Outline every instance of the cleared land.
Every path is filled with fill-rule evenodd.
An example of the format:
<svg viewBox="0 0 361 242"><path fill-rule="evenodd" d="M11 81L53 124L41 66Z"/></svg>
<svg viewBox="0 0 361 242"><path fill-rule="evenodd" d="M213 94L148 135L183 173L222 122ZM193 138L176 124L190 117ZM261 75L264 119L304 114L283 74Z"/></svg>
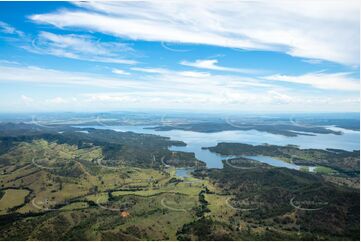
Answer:
<svg viewBox="0 0 361 242"><path fill-rule="evenodd" d="M276 168L256 162L236 159L225 165L223 169L197 169L190 178L177 177L175 167L162 164L162 157L174 157L183 164L194 164L194 156L189 153L172 153L166 148L174 142L161 137L136 134L89 130L88 134L68 131L60 135L56 133L40 133L26 130L14 132L13 136L0 137L0 225L0 239L5 240L196 240L202 239L215 240L271 240L358 239L359 233L359 190L354 188L357 183L352 176L340 176L344 162L349 170L357 161L354 156L349 159L337 157L328 162L341 168L336 176L328 166L318 168L322 173L314 173ZM319 151L300 151L295 149L299 156L308 157L314 156L324 158L326 154ZM311 202L323 203L323 208L311 213L298 208L313 209ZM229 152L239 152L239 144L223 148ZM283 154L295 148L286 147ZM290 204L291 199L298 206L294 207ZM243 167L252 169L237 169L233 167ZM269 152L274 150L268 146Z"/></svg>
<svg viewBox="0 0 361 242"><path fill-rule="evenodd" d="M8 212L9 212L9 210L23 204L25 202L25 198L29 193L29 191L27 190L15 189L7 189L4 194L0 201L0 214L4 214Z"/></svg>

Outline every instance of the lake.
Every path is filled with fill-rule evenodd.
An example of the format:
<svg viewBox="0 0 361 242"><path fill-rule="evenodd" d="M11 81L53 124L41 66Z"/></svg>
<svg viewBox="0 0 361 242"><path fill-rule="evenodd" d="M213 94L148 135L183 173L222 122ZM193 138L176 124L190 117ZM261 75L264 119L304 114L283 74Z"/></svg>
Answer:
<svg viewBox="0 0 361 242"><path fill-rule="evenodd" d="M188 146L173 146L169 147L170 150L175 151L191 152L195 153L195 157L200 160L206 162L208 168L223 168L222 160L228 158L201 148L214 146L220 142L235 142L256 145L267 143L277 145L296 145L302 148L306 148L327 149L325 148L341 149L351 151L360 149L360 135L359 131L348 130L331 126L327 126L327 128L343 132L343 135L327 134L315 134L315 136L308 136L302 135L294 137L288 137L281 135L273 134L265 132L260 132L255 130L243 131L238 130L217 132L213 133L205 133L181 130L157 131L149 128L149 126L103 126L99 125L95 126L77 126L84 128L111 129L116 131L141 133L158 135L168 137L172 139L185 142ZM299 167L280 160L268 157L268 159L253 157L257 160L274 166L295 169L299 169Z"/></svg>

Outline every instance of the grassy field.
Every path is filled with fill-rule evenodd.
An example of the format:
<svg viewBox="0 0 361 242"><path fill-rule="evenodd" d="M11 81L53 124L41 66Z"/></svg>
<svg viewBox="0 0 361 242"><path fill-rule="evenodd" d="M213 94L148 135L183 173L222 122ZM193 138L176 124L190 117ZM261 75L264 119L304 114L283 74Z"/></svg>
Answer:
<svg viewBox="0 0 361 242"><path fill-rule="evenodd" d="M24 203L25 199L25 198L29 193L29 191L27 190L15 189L7 189L4 194L0 201L0 214L4 214L8 212L8 209L10 209L18 206Z"/></svg>
<svg viewBox="0 0 361 242"><path fill-rule="evenodd" d="M314 170L315 172L323 174L334 174L338 172L333 169L328 167L320 166L316 166Z"/></svg>
<svg viewBox="0 0 361 242"><path fill-rule="evenodd" d="M21 142L0 157L1 160L6 160L0 167L0 183L2 188L0 196L0 218L3 225L0 229L0 239L17 240L177 240L180 232L189 229L200 229L200 234L213 232L222 237L226 232L236 234L238 239L255 239L270 233L268 228L272 225L276 233L291 238L297 238L296 222L297 211L288 211L280 216L272 216L261 221L257 215L260 211L245 212L233 207L230 201L248 193L259 192L271 182L273 172L269 169L254 170L255 174L247 179L266 180L264 186L252 187L255 183L248 183L239 190L242 179L246 179L248 173L238 177L239 171L232 173L233 177L241 180L234 186L223 181L234 181L227 176L218 183L209 176L181 177L177 177L175 168L162 166L154 168L134 166L105 160L101 148L92 144L81 149L75 145L61 144L40 140L29 142ZM263 178L256 173L269 171L270 179ZM330 174L330 170L318 166L318 172ZM291 180L291 176L285 175L281 183ZM314 176L310 173L302 173L302 176ZM212 221L212 227L207 227L207 221ZM279 218L279 227L273 226ZM191 230L191 235L199 232Z"/></svg>
<svg viewBox="0 0 361 242"><path fill-rule="evenodd" d="M213 191L219 190L207 181L192 177L184 178L176 177L175 167L160 169L141 168L124 165L115 165L97 161L103 157L100 147L92 147L80 149L73 145L52 143L44 140L37 140L30 143L23 142L1 157L10 160L10 164L2 167L3 172L0 176L1 185L5 192L1 200L0 207L2 214L6 214L9 209L25 203L24 198L29 194L29 190L20 190L23 186L32 191L28 200L23 206L13 211L20 214L35 213L47 213L42 217L31 217L21 222L24 227L30 220L37 224L33 231L24 232L23 237L29 239L41 239L47 231L54 230L54 235L64 239L64 233L57 234L60 221L69 223L67 236L72 237L72 230L79 230L83 234L81 238L98 239L111 239L122 231L130 237L133 233L137 238L148 239L176 239L176 233L184 224L189 223L196 218L195 209L199 206L198 195L206 186ZM230 210L224 206L218 206L226 201L222 195L213 194L206 197L210 200L210 207L215 216L224 216L224 210ZM2 237L6 238L15 238L13 229L9 229ZM86 230L79 229L87 221L93 219L92 225L88 225ZM126 218L122 218L119 213L125 209L130 215ZM6 189L14 186L19 189Z"/></svg>

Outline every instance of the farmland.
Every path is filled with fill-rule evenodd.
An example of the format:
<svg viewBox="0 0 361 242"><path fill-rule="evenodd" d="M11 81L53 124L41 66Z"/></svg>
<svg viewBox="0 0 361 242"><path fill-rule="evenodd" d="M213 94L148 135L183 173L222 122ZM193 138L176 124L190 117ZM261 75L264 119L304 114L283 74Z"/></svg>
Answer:
<svg viewBox="0 0 361 242"><path fill-rule="evenodd" d="M66 127L60 127L68 130L60 135L57 131L43 129L35 132L27 127L19 126L22 132L16 129L10 134L1 136L0 212L1 239L6 240L172 240L200 240L205 233L208 239L236 240L247 239L288 239L292 240L315 239L354 239L358 237L359 190L345 181L353 177L341 177L330 172L330 168L319 166L319 173L314 173L273 167L250 159L234 159L224 162L224 169L208 169L203 166L197 166L191 176L183 177L176 175L177 161L183 164L194 164L194 154L182 152L170 152L166 146L180 143L156 136L109 131L89 130L87 134L78 132ZM328 227L327 219L330 215L341 222ZM237 152L237 145L232 145L226 152ZM324 153L313 151L306 152L307 156ZM131 155L137 159L128 160ZM169 166L164 164L164 160L168 161ZM295 148L295 152L303 153Z"/></svg>

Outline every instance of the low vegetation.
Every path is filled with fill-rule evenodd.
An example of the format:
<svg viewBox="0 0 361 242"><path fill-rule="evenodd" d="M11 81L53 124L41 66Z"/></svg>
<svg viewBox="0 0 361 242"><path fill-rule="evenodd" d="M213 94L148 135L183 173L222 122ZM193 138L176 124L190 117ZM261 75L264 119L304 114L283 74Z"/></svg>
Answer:
<svg viewBox="0 0 361 242"><path fill-rule="evenodd" d="M195 162L194 154L179 152L170 152L166 147L183 143L156 136L106 130L87 129L87 134L75 128L61 126L51 129L41 128L23 124L15 125L6 124L7 128L0 136L0 239L5 240L262 240L359 240L359 189L351 186L353 177L349 175L340 181L340 173L346 171L345 159L349 160L348 167L353 168L354 153L350 152L334 156L335 165L318 165L319 174L273 167L245 158L232 159L224 163L224 169L207 169L203 166L197 166L191 177L177 177L175 170L178 166L192 166ZM315 150L301 150L295 147L261 147L245 146L241 144L221 145L211 149L219 153L240 155L247 148L249 152L274 152L275 156L280 157L296 153L302 159L314 156L313 161L328 159L327 153Z"/></svg>

